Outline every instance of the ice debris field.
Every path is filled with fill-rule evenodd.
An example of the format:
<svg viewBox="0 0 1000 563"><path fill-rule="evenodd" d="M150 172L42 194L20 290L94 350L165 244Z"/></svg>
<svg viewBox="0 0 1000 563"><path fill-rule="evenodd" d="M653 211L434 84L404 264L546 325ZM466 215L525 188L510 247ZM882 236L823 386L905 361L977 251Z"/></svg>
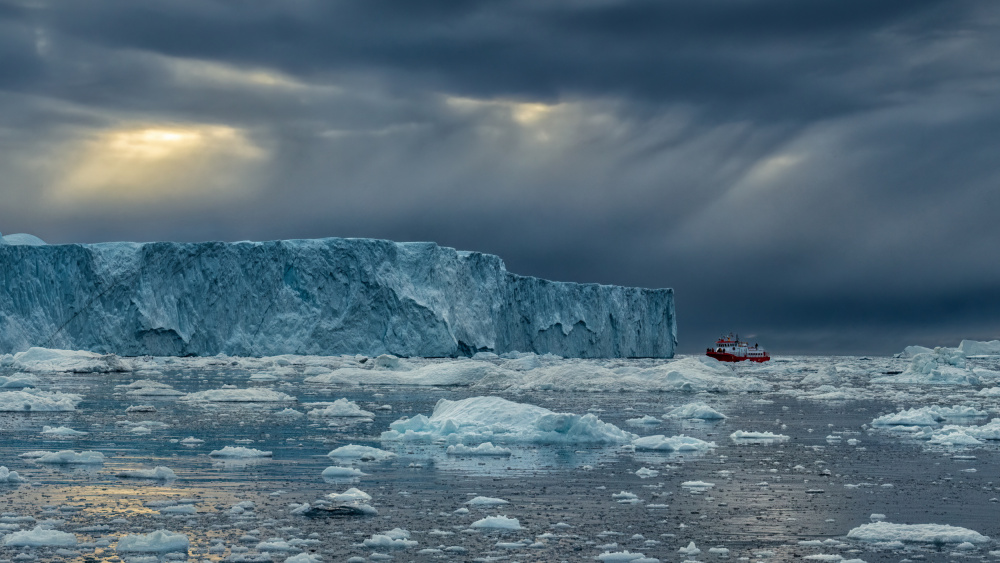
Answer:
<svg viewBox="0 0 1000 563"><path fill-rule="evenodd" d="M38 348L0 357L0 561L270 561L290 563L392 561L592 561L613 562L814 561L851 562L1000 560L1000 342L966 342L956 348L909 348L895 357L778 357L766 364L732 365L699 356L664 359L566 359L551 355L481 353L467 359L421 359L390 356L130 357Z"/></svg>

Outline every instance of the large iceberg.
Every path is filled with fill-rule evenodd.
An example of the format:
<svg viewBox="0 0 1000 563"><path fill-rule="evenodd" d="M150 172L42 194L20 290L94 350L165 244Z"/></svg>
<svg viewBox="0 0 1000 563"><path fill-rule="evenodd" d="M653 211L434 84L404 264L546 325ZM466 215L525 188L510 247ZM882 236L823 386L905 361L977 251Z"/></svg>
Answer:
<svg viewBox="0 0 1000 563"><path fill-rule="evenodd" d="M508 273L500 257L442 247L432 243L396 243L380 239L328 239L225 243L119 243L48 245L13 239L0 246L0 352L21 352L35 346L131 356L146 355L172 356L201 355L353 354L440 357L468 356L481 351L550 353L566 357L672 357L677 342L673 290L555 282Z"/></svg>

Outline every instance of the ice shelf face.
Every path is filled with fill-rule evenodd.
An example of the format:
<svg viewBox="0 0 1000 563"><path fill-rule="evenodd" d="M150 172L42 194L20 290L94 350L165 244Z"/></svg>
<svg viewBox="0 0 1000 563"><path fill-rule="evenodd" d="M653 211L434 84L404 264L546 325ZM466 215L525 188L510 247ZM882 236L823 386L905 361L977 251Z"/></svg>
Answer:
<svg viewBox="0 0 1000 563"><path fill-rule="evenodd" d="M454 250L431 243L396 243L377 239L329 239L226 243L106 243L87 245L0 245L0 353L11 353L37 346L129 355L207 355L352 354L438 357L470 355L478 351L551 353L567 357L672 357L677 342L673 290L554 282L511 274L498 256Z"/></svg>

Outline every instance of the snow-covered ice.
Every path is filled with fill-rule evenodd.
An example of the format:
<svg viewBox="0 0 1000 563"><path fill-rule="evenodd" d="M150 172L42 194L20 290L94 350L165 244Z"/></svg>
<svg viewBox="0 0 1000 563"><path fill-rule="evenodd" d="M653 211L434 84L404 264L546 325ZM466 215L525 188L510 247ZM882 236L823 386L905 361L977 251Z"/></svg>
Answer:
<svg viewBox="0 0 1000 563"><path fill-rule="evenodd" d="M442 399L437 403L431 416L420 415L391 423L389 431L382 433L382 441L431 441L443 439L454 444L463 443L503 442L538 443L619 443L630 442L635 436L601 420L592 414L580 415L554 412L539 406L514 402L498 397L474 397L457 401Z"/></svg>
<svg viewBox="0 0 1000 563"><path fill-rule="evenodd" d="M889 542L894 541L942 544L943 543L958 543L967 542L975 544L988 542L989 538L975 531L960 527L941 524L898 524L886 522L875 522L861 525L850 530L846 536L850 539L872 542Z"/></svg>
<svg viewBox="0 0 1000 563"><path fill-rule="evenodd" d="M500 446L496 446L490 442L486 442L473 447L466 446L462 444L449 445L446 451L447 455L466 456L508 456L512 455L512 450Z"/></svg>
<svg viewBox="0 0 1000 563"><path fill-rule="evenodd" d="M488 529L513 530L520 530L521 526L518 518L511 518L504 515L498 516L491 516L480 519L474 522L470 526L471 528Z"/></svg>
<svg viewBox="0 0 1000 563"><path fill-rule="evenodd" d="M184 552L188 550L190 543L188 536L182 533L177 533L161 529L147 534L134 534L126 535L119 540L116 549L121 552L159 553L176 552Z"/></svg>
<svg viewBox="0 0 1000 563"><path fill-rule="evenodd" d="M62 547L75 546L78 540L74 534L57 530L49 529L39 526L29 530L19 531L13 532L3 537L3 542L5 546L50 547Z"/></svg>
<svg viewBox="0 0 1000 563"><path fill-rule="evenodd" d="M208 454L213 457L232 458L241 459L271 457L272 451L263 451L258 449L239 446L226 446L219 450L213 450Z"/></svg>
<svg viewBox="0 0 1000 563"><path fill-rule="evenodd" d="M327 454L330 457L346 460L369 461L382 461L396 457L395 453L378 448L353 444L338 447Z"/></svg>
<svg viewBox="0 0 1000 563"><path fill-rule="evenodd" d="M640 450L674 452L684 452L705 451L716 447L715 442L711 442L688 436L682 435L672 436L668 437L664 435L653 435L635 439L632 444L638 452Z"/></svg>

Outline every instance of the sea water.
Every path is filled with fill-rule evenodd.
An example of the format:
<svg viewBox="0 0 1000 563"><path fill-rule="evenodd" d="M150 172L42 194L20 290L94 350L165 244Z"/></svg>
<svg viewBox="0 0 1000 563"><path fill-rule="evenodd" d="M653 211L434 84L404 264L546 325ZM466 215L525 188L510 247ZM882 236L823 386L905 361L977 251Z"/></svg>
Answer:
<svg viewBox="0 0 1000 563"><path fill-rule="evenodd" d="M972 406L987 415L957 423L980 426L996 415L999 398L981 392L993 384L986 378L977 385L877 385L869 380L906 369L908 359L798 356L760 365L735 365L735 377L755 377L767 383L768 391L727 393L542 390L447 386L309 384L307 369L293 365L271 372L224 363L104 374L36 373L38 389L83 396L73 412L0 412L0 464L21 475L22 483L0 483L0 544L17 531L56 530L73 534L76 545L0 546L0 559L52 561L281 561L298 555L298 561L394 560L401 561L628 561L640 556L663 561L788 560L938 561L987 557L1000 548L996 542L859 541L846 537L851 530L872 522L950 525L1000 539L1000 441L981 440L979 445L934 446L913 428L878 428L871 422L881 415L929 405ZM561 413L590 414L635 435L689 436L716 445L701 451L665 452L637 451L628 443L510 441L495 444L510 451L510 456L447 455L447 440L417 442L381 440L391 423L405 417L430 416L440 399L457 400L488 395ZM377 515L333 519L295 514L296 508L353 487L368 493ZM190 542L187 551L118 552L118 538L158 530L184 534ZM295 399L276 402L190 402L182 394L227 387L274 390ZM100 451L104 464L55 464L38 462L33 451ZM396 454L386 461L336 460L326 454L348 443L376 447ZM720 420L664 418L672 408L701 401L727 417ZM344 398L372 416L316 417L307 412ZM130 395L128 385L138 380L163 382L178 393L170 396ZM178 477L170 480L122 478L120 472L166 466ZM208 455L227 446L271 452L267 457L232 459ZM500 516L516 520L518 529L472 527L477 521ZM329 466L356 468L363 476L324 480L322 473ZM41 433L44 426L70 428L88 434L62 437ZM995 357L969 359L985 375L1000 365ZM833 385L801 384L812 374L834 374ZM736 431L776 436L770 439L733 440ZM649 367L651 360L615 360L615 366ZM478 495L507 502L493 505L467 504ZM152 405L156 412L125 412L135 405Z"/></svg>

